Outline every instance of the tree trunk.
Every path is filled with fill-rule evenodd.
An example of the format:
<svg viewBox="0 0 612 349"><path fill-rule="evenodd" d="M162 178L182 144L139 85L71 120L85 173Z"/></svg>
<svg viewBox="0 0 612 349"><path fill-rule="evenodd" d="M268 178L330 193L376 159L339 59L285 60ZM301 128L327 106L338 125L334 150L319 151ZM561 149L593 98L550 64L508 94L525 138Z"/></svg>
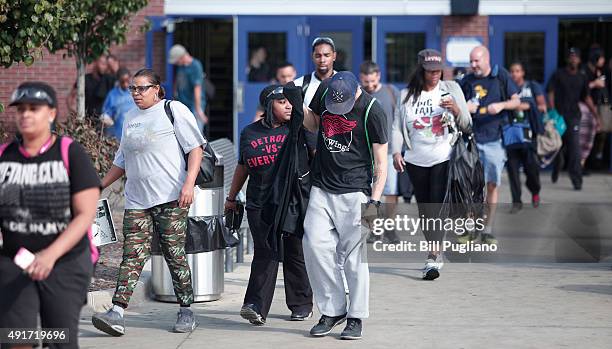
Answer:
<svg viewBox="0 0 612 349"><path fill-rule="evenodd" d="M77 70L77 94L76 98L77 114L77 118L82 119L85 117L85 85L86 63L85 58L81 55L77 54L76 58Z"/></svg>

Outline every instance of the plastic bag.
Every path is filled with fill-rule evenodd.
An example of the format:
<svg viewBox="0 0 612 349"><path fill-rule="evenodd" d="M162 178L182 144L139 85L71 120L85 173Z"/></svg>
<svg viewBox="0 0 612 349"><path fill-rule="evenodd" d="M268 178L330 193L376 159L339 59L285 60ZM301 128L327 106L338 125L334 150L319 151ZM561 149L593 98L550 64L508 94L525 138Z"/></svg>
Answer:
<svg viewBox="0 0 612 349"><path fill-rule="evenodd" d="M553 121L555 125L555 127L560 136L563 136L567 128L567 126L562 115L560 115L556 109L551 109L553 110L549 110L547 114L545 114L544 119L544 123L549 120Z"/></svg>
<svg viewBox="0 0 612 349"><path fill-rule="evenodd" d="M191 254L214 251L228 247L232 247L238 244L239 239L226 229L222 221L222 216L208 216L204 217L188 217L188 224L186 233L185 252ZM151 254L161 254L161 250L159 240L159 234L154 232L151 248Z"/></svg>
<svg viewBox="0 0 612 349"><path fill-rule="evenodd" d="M441 210L440 216L444 218L474 218L481 217L483 213L484 192L485 184L483 166L478 153L474 136L461 134L453 146L448 168L448 177L446 193Z"/></svg>

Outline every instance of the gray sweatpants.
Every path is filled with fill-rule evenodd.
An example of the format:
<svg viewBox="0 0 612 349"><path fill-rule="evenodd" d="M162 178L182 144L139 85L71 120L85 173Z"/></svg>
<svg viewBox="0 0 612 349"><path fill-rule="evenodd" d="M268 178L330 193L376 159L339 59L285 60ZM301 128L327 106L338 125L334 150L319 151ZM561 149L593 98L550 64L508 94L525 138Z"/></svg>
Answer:
<svg viewBox="0 0 612 349"><path fill-rule="evenodd" d="M321 314L329 316L338 316L347 313L347 317L363 319L369 317L369 273L365 245L361 239L366 231L361 228L361 204L368 202L365 194L358 192L343 194L331 194L317 187L313 186L310 193L309 203L304 223L303 249L307 271L317 306ZM341 269L343 267L349 290L349 300L348 309Z"/></svg>

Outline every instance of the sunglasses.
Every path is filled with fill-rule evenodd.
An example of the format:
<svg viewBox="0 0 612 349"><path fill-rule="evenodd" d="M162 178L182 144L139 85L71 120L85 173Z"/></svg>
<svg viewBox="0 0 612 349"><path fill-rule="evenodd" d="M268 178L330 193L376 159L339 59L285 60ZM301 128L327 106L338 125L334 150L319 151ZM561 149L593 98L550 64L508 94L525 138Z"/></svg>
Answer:
<svg viewBox="0 0 612 349"><path fill-rule="evenodd" d="M148 90L150 88L155 86L157 85L151 85L137 86L131 85L127 87L131 94L135 93L142 94Z"/></svg>
<svg viewBox="0 0 612 349"><path fill-rule="evenodd" d="M281 86L279 86L269 93L266 97L267 98L273 95L278 94L283 94L283 87Z"/></svg>
<svg viewBox="0 0 612 349"><path fill-rule="evenodd" d="M50 106L55 106L55 102L48 93L43 90L31 87L27 87L23 88L19 88L13 92L10 100L10 104L17 103L23 99L32 99L41 101L46 103Z"/></svg>
<svg viewBox="0 0 612 349"><path fill-rule="evenodd" d="M318 37L314 39L311 46L313 47L313 50L317 45L322 44L328 44L334 48L335 50L335 45L333 40L331 38L327 37Z"/></svg>

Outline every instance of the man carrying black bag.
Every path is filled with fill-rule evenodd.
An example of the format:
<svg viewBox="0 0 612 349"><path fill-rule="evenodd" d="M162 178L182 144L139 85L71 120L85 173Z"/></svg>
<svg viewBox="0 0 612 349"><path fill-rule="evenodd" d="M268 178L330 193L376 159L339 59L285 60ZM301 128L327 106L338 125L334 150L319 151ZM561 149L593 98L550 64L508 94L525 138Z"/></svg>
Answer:
<svg viewBox="0 0 612 349"><path fill-rule="evenodd" d="M250 178L247 188L246 208L249 225L254 242L254 254L249 282L240 315L254 325L261 325L265 324L274 293L279 261L283 261L283 270L287 305L292 312L290 319L294 321L302 321L312 316L312 293L307 275L302 247L303 224L310 187L308 156L304 135L301 90L294 86L270 85L260 93L260 102L265 110L262 119L247 126L242 132L240 137L239 160L225 206L225 210L236 210L236 196L248 177Z"/></svg>

